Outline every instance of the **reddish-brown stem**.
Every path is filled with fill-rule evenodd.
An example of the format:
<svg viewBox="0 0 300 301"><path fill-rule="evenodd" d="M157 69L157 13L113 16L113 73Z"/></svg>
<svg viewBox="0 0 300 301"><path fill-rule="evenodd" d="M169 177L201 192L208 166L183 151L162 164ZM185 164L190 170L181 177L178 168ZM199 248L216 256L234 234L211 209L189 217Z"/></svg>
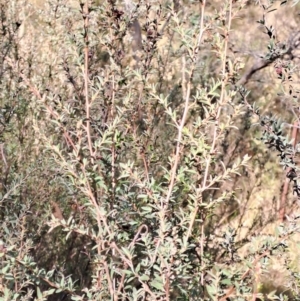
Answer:
<svg viewBox="0 0 300 301"><path fill-rule="evenodd" d="M84 27L85 37L84 36L85 41L84 56L85 56L84 65L84 83L85 95L86 117L86 130L90 155L93 161L94 154L92 144L90 128L90 112L89 91L89 87L88 89L89 81L89 38L88 34L89 20L89 9L88 0L86 0L86 2L83 8Z"/></svg>
<svg viewBox="0 0 300 301"><path fill-rule="evenodd" d="M177 171L177 168L179 163L183 129L185 124L189 109L189 104L191 88L191 82L193 77L194 69L197 64L193 64L190 71L185 89L186 89L185 98L185 103L184 110L178 129L177 141L175 153L174 163L172 167L171 173L170 182L167 195L165 202L165 207L169 203L174 185ZM206 29L204 27L204 13L206 0L202 1L202 2L202 11L200 23L200 30L196 44L194 47L193 56L194 61L198 53L200 44L204 33ZM185 75L183 75L183 82L185 82ZM183 66L183 71L184 73L185 66Z"/></svg>

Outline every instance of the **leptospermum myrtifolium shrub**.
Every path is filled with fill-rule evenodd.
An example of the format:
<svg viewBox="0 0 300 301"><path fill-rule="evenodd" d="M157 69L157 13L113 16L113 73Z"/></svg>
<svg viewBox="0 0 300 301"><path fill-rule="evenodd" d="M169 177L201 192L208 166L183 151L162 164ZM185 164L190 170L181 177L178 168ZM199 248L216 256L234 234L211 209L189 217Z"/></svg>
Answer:
<svg viewBox="0 0 300 301"><path fill-rule="evenodd" d="M253 300L265 298L280 300L287 297L297 299L299 276L289 243L299 230L298 215L291 216L273 234L263 235L263 224L256 223L247 226L249 231L246 238L240 239L239 233L243 227L243 208L247 208L247 200L239 185L248 184L247 193L251 195L247 176L251 172L251 158L244 146L258 139L251 134L251 122L261 116L260 131L263 142L280 154L279 162L290 169L286 176L293 182L293 190L299 196L296 161L290 155L296 151L285 139L277 121L260 114L245 87L253 74L279 60L285 60L277 74L283 79L283 70L293 70L295 43L277 45L268 18L276 1L265 4L241 0L184 2L176 1L36 1L1 1L0 5L0 66L0 115L1 163L0 300L230 300ZM237 37L246 31L233 23L253 8L258 8L264 17L259 23L266 31L270 46L255 68L244 71L244 58L233 48ZM266 292L261 289L265 275L270 272L271 262L281 259L289 288ZM280 1L282 5L297 5L296 1Z"/></svg>

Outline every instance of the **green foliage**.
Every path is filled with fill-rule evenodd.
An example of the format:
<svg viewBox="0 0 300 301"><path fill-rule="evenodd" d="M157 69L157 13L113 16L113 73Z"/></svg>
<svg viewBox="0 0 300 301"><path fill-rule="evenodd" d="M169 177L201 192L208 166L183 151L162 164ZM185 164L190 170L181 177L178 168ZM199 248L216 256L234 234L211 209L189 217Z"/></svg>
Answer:
<svg viewBox="0 0 300 301"><path fill-rule="evenodd" d="M0 129L2 168L0 197L1 213L0 252L0 300L253 300L264 297L259 288L274 259L281 258L291 281L288 296L297 295L299 287L299 272L293 263L289 244L299 231L298 216L290 216L288 222L277 227L277 232L267 236L261 232L263 227L255 222L249 226L248 238L240 238L239 231L244 227L242 210L247 201L238 186L246 183L251 158L244 148L246 141L255 141L249 129L254 118L260 117L260 129L264 129L261 140L280 154L280 164L289 170L287 176L294 184L294 192L300 197L296 162L291 156L296 152L292 144L285 138L283 125L280 119L261 114L259 106L250 103L252 94L243 87L251 76L242 77L242 60L231 48L232 23L247 7L247 1L216 1L213 6L205 1L187 4L167 1L149 3L142 0L137 3L110 1L63 2L50 0L32 5L28 1L0 1L1 14ZM262 68L288 55L277 74L282 82L288 81L293 70L294 41L287 47L277 45L271 26L267 25L265 17L260 22L267 31L269 44ZM261 7L264 13L273 11L271 5ZM282 291L277 291L267 297L275 300Z"/></svg>

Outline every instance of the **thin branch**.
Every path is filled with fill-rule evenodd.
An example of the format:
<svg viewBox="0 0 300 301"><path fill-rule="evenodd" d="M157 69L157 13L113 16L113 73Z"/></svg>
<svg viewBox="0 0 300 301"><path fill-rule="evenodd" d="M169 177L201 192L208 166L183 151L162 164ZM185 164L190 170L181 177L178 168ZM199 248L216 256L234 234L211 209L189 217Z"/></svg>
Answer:
<svg viewBox="0 0 300 301"><path fill-rule="evenodd" d="M288 56L292 59L294 58L293 53L293 51L299 48L299 46L300 32L298 31L291 34L288 42L287 45L282 45L280 50L280 45L278 45L278 47L277 52L274 52L271 57L267 58L263 57L255 62L244 74L241 78L237 83L237 86L243 85L247 84L251 77L257 72L265 68L278 59ZM286 48L285 50L283 49Z"/></svg>
<svg viewBox="0 0 300 301"><path fill-rule="evenodd" d="M191 90L191 83L196 64L192 64L187 83L185 99L185 103L184 110L178 130L176 149L175 155L174 162L171 173L170 182L167 195L165 202L165 206L166 208L171 197L172 191L174 186L177 169L179 163L181 146L182 136L183 129L185 124L189 109L189 102ZM201 18L200 21L200 30L196 44L193 50L193 59L195 60L198 53L201 41L204 33L206 29L204 26L204 15L206 0L202 2ZM185 66L182 67L185 69Z"/></svg>
<svg viewBox="0 0 300 301"><path fill-rule="evenodd" d="M87 134L88 144L90 155L93 161L94 154L92 144L90 128L90 113L89 92L89 38L88 34L89 20L89 4L88 0L86 0L85 4L83 8L84 29L84 33L85 45L84 51L85 61L84 59L85 64L84 75L85 98L86 114L86 130Z"/></svg>
<svg viewBox="0 0 300 301"><path fill-rule="evenodd" d="M221 93L219 101L219 105L217 113L215 118L215 122L213 138L210 153L206 162L206 166L202 186L202 194L207 185L209 170L211 164L212 158L214 154L217 140L219 125L219 120L222 108L223 108L223 103L225 96L225 89L227 81L226 68L226 62L228 45L229 35L231 29L232 13L232 0L230 0L229 9L229 13L227 30L225 38L225 42L224 46L222 72L223 77L221 89ZM204 232L204 224L202 222L201 228L201 232L200 247L201 259L204 255L204 239L205 241ZM198 203L196 207L189 228L189 232L191 232L192 225L194 224L197 214L199 208ZM201 285L204 286L204 273L201 273ZM200 203L202 203L203 196L201 195Z"/></svg>

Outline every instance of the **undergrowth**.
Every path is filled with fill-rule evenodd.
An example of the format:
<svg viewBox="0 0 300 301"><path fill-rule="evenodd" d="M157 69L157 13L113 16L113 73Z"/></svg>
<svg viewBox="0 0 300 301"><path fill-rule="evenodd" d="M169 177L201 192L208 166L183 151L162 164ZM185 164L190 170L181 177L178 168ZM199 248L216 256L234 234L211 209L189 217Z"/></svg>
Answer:
<svg viewBox="0 0 300 301"><path fill-rule="evenodd" d="M299 144L287 137L289 127L298 127L297 53L299 33L293 31L286 40L280 40L268 17L285 5L299 7L295 1L273 1L252 3L242 0L184 2L176 1L123 1L59 1L49 0L44 3L12 0L0 1L1 59L0 74L0 112L1 165L0 300L259 300L298 300L299 291L298 249L299 216L297 212L297 200L300 195L297 159ZM234 22L254 7L262 14L250 27L263 29L267 48L248 66L241 51L235 50L235 34L241 32ZM265 100L253 102L261 81L255 79L248 91L249 80L271 67L282 90L276 97L283 99L293 114L276 115L270 110L263 110ZM281 198L280 207L272 206L271 187L266 187L267 195L256 192L269 167L279 178L281 166L292 192ZM279 266L283 283L270 283L270 275ZM280 189L275 186L275 199L280 201Z"/></svg>

